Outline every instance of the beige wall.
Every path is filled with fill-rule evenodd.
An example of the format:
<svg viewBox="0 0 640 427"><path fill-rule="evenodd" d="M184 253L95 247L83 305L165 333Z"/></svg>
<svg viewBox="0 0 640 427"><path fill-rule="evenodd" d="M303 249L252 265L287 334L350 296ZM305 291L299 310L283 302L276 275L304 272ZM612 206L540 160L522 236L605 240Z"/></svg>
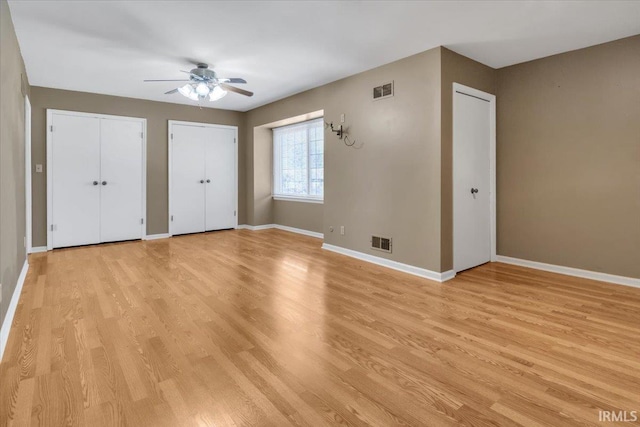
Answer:
<svg viewBox="0 0 640 427"><path fill-rule="evenodd" d="M253 225L261 225L274 223L276 210L278 214L278 224L315 231L321 230L322 222L297 217L295 212L302 212L311 213L311 218L322 218L323 205L316 204L312 207L303 208L292 202L282 204L276 209L276 202L272 198L272 148L272 128L318 116L311 114L322 110L324 91L318 88L285 99L247 112L245 119L245 132L247 144L245 161L247 174L246 181L249 185L246 190L247 224ZM305 225L300 228L293 223ZM295 217L294 221L288 221Z"/></svg>
<svg viewBox="0 0 640 427"><path fill-rule="evenodd" d="M323 233L323 204L290 201L278 200L273 200L273 223L315 232Z"/></svg>
<svg viewBox="0 0 640 427"><path fill-rule="evenodd" d="M319 111L309 112L259 125L253 128L253 155L251 159L253 166L253 212L252 225L261 225L274 223L310 231L322 232L323 226L323 204L274 200L272 195L273 179L273 128L309 120L323 116L323 111Z"/></svg>
<svg viewBox="0 0 640 427"><path fill-rule="evenodd" d="M26 233L25 222L25 146L24 95L30 91L23 61L17 41L8 5L5 0L0 0L0 283L2 283L2 301L0 305L0 324L4 321L19 275L24 264L26 251L24 241Z"/></svg>
<svg viewBox="0 0 640 427"><path fill-rule="evenodd" d="M253 128L253 138L252 153L251 160L253 165L252 196L252 203L253 209L250 215L251 220L250 225L258 225L273 224L272 177L273 157L272 142L272 131L267 126Z"/></svg>
<svg viewBox="0 0 640 427"><path fill-rule="evenodd" d="M45 163L45 107L145 117L149 120L148 234L165 233L167 225L166 120L173 119L236 125L240 127L239 223L255 225L275 223L324 233L327 243L436 271L452 269L452 82L456 82L497 95L498 254L640 278L640 84L640 36L501 69L497 71L441 47L286 98L245 113L198 108L155 102L33 87L33 163ZM358 148L346 147L330 130L325 131L325 205L275 201L271 198L272 148L270 124L323 109L326 122L337 122L344 112L350 137L356 140ZM34 246L45 245L45 174L34 174ZM372 233L394 238L394 252L390 255L368 249ZM395 82L395 97L379 101L371 101L371 88L390 80ZM347 235L343 236L338 231L343 224Z"/></svg>
<svg viewBox="0 0 640 427"><path fill-rule="evenodd" d="M259 225L259 221L284 220L294 223L294 219L313 210L312 206L295 206L290 202L262 205L263 191L257 189L268 177L264 172L264 159L255 158L258 140L254 138L254 127L267 123L318 110L324 110L325 121L339 123L340 114L345 113L350 136L363 146L358 149L347 147L329 130L325 131L325 194L322 230L326 243L387 258L436 271L440 270L440 90L440 47L303 93L247 112L247 182L254 183L255 188L247 188L247 215L250 224ZM387 254L369 249L372 233L394 238L393 254ZM374 102L371 98L372 88L391 80L395 81L395 97ZM343 225L346 231L345 237L340 235L338 228ZM334 226L336 231L330 233L329 226ZM274 212L265 215L264 209Z"/></svg>
<svg viewBox="0 0 640 427"><path fill-rule="evenodd" d="M442 96L441 100L442 122L441 158L442 162L441 187L442 200L441 213L441 262L440 271L447 271L453 269L453 150L453 83L459 83L495 95L497 87L497 71L489 67L458 54L446 48L442 48Z"/></svg>
<svg viewBox="0 0 640 427"><path fill-rule="evenodd" d="M499 70L498 102L497 197L498 253L507 256L631 277L640 278L640 35L617 41L513 66Z"/></svg>
<svg viewBox="0 0 640 427"><path fill-rule="evenodd" d="M167 142L168 120L178 120L239 126L239 225L245 222L245 198L244 190L246 186L244 166L243 113L231 111L197 107L88 93L36 87L32 87L32 163L46 165L46 109L57 109L147 118L147 234L159 234L168 232L168 151ZM33 191L33 247L46 245L46 170L42 173L32 173Z"/></svg>

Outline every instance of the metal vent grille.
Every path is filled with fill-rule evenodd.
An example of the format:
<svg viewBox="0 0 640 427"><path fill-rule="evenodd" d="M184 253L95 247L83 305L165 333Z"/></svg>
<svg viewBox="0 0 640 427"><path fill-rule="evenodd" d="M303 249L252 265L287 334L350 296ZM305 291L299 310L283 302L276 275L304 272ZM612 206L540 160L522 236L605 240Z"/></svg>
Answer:
<svg viewBox="0 0 640 427"><path fill-rule="evenodd" d="M371 241L371 248L374 249L390 253L392 252L392 239L390 238L381 237L377 236L372 236Z"/></svg>
<svg viewBox="0 0 640 427"><path fill-rule="evenodd" d="M388 82L373 89L373 99L376 100L393 96L394 91L393 88L393 82Z"/></svg>

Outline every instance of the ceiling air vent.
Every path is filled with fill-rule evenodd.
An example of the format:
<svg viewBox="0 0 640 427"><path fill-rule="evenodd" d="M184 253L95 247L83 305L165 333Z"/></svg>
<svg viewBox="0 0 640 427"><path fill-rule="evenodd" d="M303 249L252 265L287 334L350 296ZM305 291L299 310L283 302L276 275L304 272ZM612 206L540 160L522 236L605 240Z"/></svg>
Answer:
<svg viewBox="0 0 640 427"><path fill-rule="evenodd" d="M376 100L385 98L393 96L394 91L393 88L393 81L384 84L373 89L373 99Z"/></svg>
<svg viewBox="0 0 640 427"><path fill-rule="evenodd" d="M381 237L377 236L372 236L371 241L371 248L374 249L390 253L392 252L392 239L390 238Z"/></svg>

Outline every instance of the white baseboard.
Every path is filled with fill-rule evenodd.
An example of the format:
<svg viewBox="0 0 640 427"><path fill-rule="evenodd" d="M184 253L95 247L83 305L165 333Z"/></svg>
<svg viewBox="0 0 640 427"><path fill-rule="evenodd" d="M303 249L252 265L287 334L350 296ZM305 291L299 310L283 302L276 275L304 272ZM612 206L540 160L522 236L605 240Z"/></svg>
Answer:
<svg viewBox="0 0 640 427"><path fill-rule="evenodd" d="M278 224L268 224L264 225L254 226L244 224L237 227L239 229L246 229L254 231L269 229L273 229L273 228L304 235L321 239L325 238L324 237L323 233L316 232L297 228L282 225Z"/></svg>
<svg viewBox="0 0 640 427"><path fill-rule="evenodd" d="M268 224L255 226L246 224L242 224L237 226L237 229L247 229L253 231L257 231L262 230L275 228L276 224Z"/></svg>
<svg viewBox="0 0 640 427"><path fill-rule="evenodd" d="M28 260L25 260L23 267L19 276L9 305L0 331L0 361L1 361L6 347L11 327L16 310L29 267Z"/></svg>
<svg viewBox="0 0 640 427"><path fill-rule="evenodd" d="M153 240L169 238L171 234L167 233L164 233L160 234L147 235L142 239L145 240Z"/></svg>
<svg viewBox="0 0 640 427"><path fill-rule="evenodd" d="M441 280L439 281L444 282L452 279L456 276L456 272L453 270L449 270L441 273L436 273L441 275Z"/></svg>
<svg viewBox="0 0 640 427"><path fill-rule="evenodd" d="M274 228L279 229L285 231L296 233L312 237L322 239L324 238L324 234L322 233L307 230L276 224Z"/></svg>
<svg viewBox="0 0 640 427"><path fill-rule="evenodd" d="M640 288L640 279L614 275L569 267L555 265L504 256L498 255L496 261L509 264L561 274L594 280L629 286Z"/></svg>
<svg viewBox="0 0 640 427"><path fill-rule="evenodd" d="M46 246L41 246L39 247L32 247L29 253L38 253L45 252L48 250Z"/></svg>
<svg viewBox="0 0 640 427"><path fill-rule="evenodd" d="M387 259L352 250L324 243L322 246L323 249L334 252L368 262L410 274L438 282L443 282L452 278L455 276L455 272L452 270L441 273Z"/></svg>

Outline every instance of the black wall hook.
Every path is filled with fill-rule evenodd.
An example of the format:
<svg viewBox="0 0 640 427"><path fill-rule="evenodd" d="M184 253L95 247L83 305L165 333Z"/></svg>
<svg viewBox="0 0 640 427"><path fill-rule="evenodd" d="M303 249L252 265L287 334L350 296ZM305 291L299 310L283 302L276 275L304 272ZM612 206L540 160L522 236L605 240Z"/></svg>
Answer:
<svg viewBox="0 0 640 427"><path fill-rule="evenodd" d="M340 140L341 139L343 138L344 130L343 132L343 127L341 124L340 127L338 129L334 129L334 126L332 122L330 124L331 131L337 134Z"/></svg>

